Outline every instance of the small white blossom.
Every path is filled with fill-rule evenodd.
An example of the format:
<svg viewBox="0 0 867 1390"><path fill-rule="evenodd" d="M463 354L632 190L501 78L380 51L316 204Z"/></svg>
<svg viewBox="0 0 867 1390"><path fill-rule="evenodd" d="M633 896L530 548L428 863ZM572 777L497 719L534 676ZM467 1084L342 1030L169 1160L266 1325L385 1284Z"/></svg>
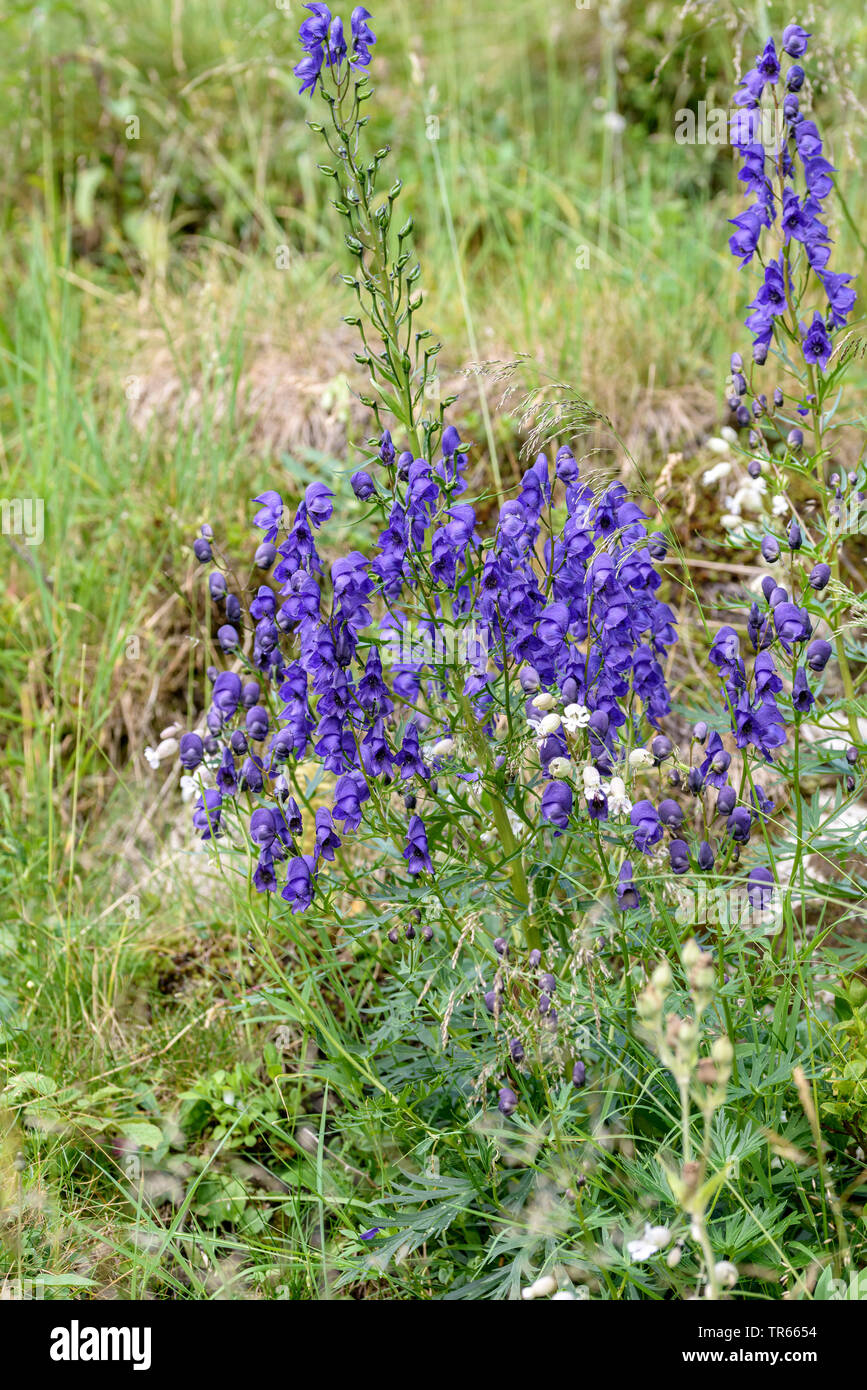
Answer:
<svg viewBox="0 0 867 1390"><path fill-rule="evenodd" d="M156 748L148 746L144 749L144 755L151 768L155 769L159 768L161 762L176 755L179 750L179 742L174 738L163 738Z"/></svg>
<svg viewBox="0 0 867 1390"><path fill-rule="evenodd" d="M456 747L455 742L452 738L446 737L434 744L432 751L433 756L446 758L453 755Z"/></svg>
<svg viewBox="0 0 867 1390"><path fill-rule="evenodd" d="M702 478L702 482L704 486L709 487L725 478L730 472L733 466L732 460L722 460L703 473Z"/></svg>
<svg viewBox="0 0 867 1390"><path fill-rule="evenodd" d="M777 517L787 515L790 509L787 501L784 496L780 495L773 499L772 508L773 515Z"/></svg>
<svg viewBox="0 0 867 1390"><path fill-rule="evenodd" d="M541 736L547 736L554 733L560 728L562 720L560 715L552 712L543 716L538 725L538 731Z"/></svg>
<svg viewBox="0 0 867 1390"><path fill-rule="evenodd" d="M627 1249L630 1256L636 1262L647 1260L667 1246L671 1239L671 1233L667 1227L663 1226L651 1227L648 1223L645 1227L643 1236L627 1243Z"/></svg>
<svg viewBox="0 0 867 1390"><path fill-rule="evenodd" d="M600 786L601 780L600 774L596 768L591 765L587 765L582 770L583 779L586 792L594 790Z"/></svg>
<svg viewBox="0 0 867 1390"><path fill-rule="evenodd" d="M715 1275L718 1283L732 1289L737 1282L738 1278L738 1271L736 1266L729 1261L723 1261L716 1262L715 1269Z"/></svg>
<svg viewBox="0 0 867 1390"><path fill-rule="evenodd" d="M198 781L194 776L187 774L182 774L180 781L180 788L182 800L185 804L191 802L198 792Z"/></svg>
<svg viewBox="0 0 867 1390"><path fill-rule="evenodd" d="M522 1290L522 1300L532 1300L538 1297L547 1297L557 1292L557 1281L552 1275L543 1275L533 1283Z"/></svg>
<svg viewBox="0 0 867 1390"><path fill-rule="evenodd" d="M544 712L552 710L556 704L556 700L553 694L549 692L543 691L533 697L531 703L535 709Z"/></svg>
<svg viewBox="0 0 867 1390"><path fill-rule="evenodd" d="M743 484L739 487L733 500L738 504L736 509L739 513L744 511L758 513L763 510L767 485L765 478L759 478Z"/></svg>
<svg viewBox="0 0 867 1390"><path fill-rule="evenodd" d="M723 455L729 453L730 446L726 440L718 436L714 436L709 438L706 442L705 447L715 454Z"/></svg>
<svg viewBox="0 0 867 1390"><path fill-rule="evenodd" d="M571 774L572 766L571 762L568 758L562 757L555 757L550 762L548 766L549 775L553 778L558 779L568 778Z"/></svg>
<svg viewBox="0 0 867 1390"><path fill-rule="evenodd" d="M607 791L609 799L609 809L612 815L628 814L632 808L632 803L626 792L625 783L619 776L615 776L610 779Z"/></svg>
<svg viewBox="0 0 867 1390"><path fill-rule="evenodd" d="M648 750L639 748L632 751L629 755L629 763L632 768L637 769L652 766L654 761L653 756Z"/></svg>
<svg viewBox="0 0 867 1390"><path fill-rule="evenodd" d="M734 429L729 426L724 426L720 432L720 436L729 446L738 445L739 441L737 433Z"/></svg>
<svg viewBox="0 0 867 1390"><path fill-rule="evenodd" d="M583 704L573 703L565 707L564 712L563 725L567 733L574 734L588 725L591 716L589 711Z"/></svg>

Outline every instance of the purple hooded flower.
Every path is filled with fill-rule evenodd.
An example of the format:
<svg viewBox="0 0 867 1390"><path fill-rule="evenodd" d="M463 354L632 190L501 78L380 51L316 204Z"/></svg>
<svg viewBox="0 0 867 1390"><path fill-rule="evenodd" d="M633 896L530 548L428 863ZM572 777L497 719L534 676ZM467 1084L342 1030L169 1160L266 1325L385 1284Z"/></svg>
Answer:
<svg viewBox="0 0 867 1390"><path fill-rule="evenodd" d="M407 727L400 749L395 756L395 762L400 771L401 780L406 780L413 776L418 776L425 779L430 778L430 768L423 761L420 750L418 725L412 721Z"/></svg>
<svg viewBox="0 0 867 1390"><path fill-rule="evenodd" d="M328 861L333 861L335 857L335 851L341 846L341 840L334 830L331 813L327 807L318 807L315 814L315 831L316 853L317 858L321 857Z"/></svg>
<svg viewBox="0 0 867 1390"><path fill-rule="evenodd" d="M747 882L747 894L749 902L754 909L763 910L769 905L773 898L775 883L771 872L767 867L757 866L750 871Z"/></svg>
<svg viewBox="0 0 867 1390"><path fill-rule="evenodd" d="M192 818L194 827L201 832L201 838L206 841L219 833L222 807L222 795L218 789L205 789L197 800Z"/></svg>
<svg viewBox="0 0 867 1390"><path fill-rule="evenodd" d="M245 724L250 738L257 742L264 740L267 735L269 727L269 717L268 712L263 706L255 705L246 713Z"/></svg>
<svg viewBox="0 0 867 1390"><path fill-rule="evenodd" d="M815 702L807 681L806 673L803 667L799 666L795 672L792 695L793 708L800 713L807 713Z"/></svg>
<svg viewBox="0 0 867 1390"><path fill-rule="evenodd" d="M832 351L832 347L822 315L816 309L812 323L809 327L801 324L802 347L805 361L812 364L818 363L823 371L826 367Z"/></svg>
<svg viewBox="0 0 867 1390"><path fill-rule="evenodd" d="M204 756L204 747L201 737L195 733L186 733L180 738L179 751L179 760L186 771L191 772L201 764Z"/></svg>
<svg viewBox="0 0 867 1390"><path fill-rule="evenodd" d="M427 835L424 823L419 815L413 815L410 820L407 831L406 847L403 852L403 856L407 861L408 869L411 874L416 875L424 871L432 872L432 865L429 855Z"/></svg>
<svg viewBox="0 0 867 1390"><path fill-rule="evenodd" d="M615 891L618 910L624 911L637 909L640 905L640 897L633 880L633 867L631 861L625 860L620 870Z"/></svg>
<svg viewBox="0 0 867 1390"><path fill-rule="evenodd" d="M752 824L752 815L748 808L739 805L732 813L727 820L727 829L733 840L738 843L745 843L749 841Z"/></svg>
<svg viewBox="0 0 867 1390"><path fill-rule="evenodd" d="M259 808L252 813L250 821L250 835L253 842L261 849L266 849L272 845L277 833L277 822L273 811L268 808Z"/></svg>
<svg viewBox="0 0 867 1390"><path fill-rule="evenodd" d="M281 895L283 899L289 903L293 914L306 910L311 905L314 889L314 861L311 855L303 855L290 859L287 872L287 881Z"/></svg>
<svg viewBox="0 0 867 1390"><path fill-rule="evenodd" d="M825 667L832 654L832 647L825 639L817 639L809 644L806 654L806 662L810 669L816 672L821 672Z"/></svg>
<svg viewBox="0 0 867 1390"><path fill-rule="evenodd" d="M677 830L683 822L683 811L679 804L672 799L666 798L659 803L658 810L659 818L666 829Z"/></svg>
<svg viewBox="0 0 867 1390"><path fill-rule="evenodd" d="M679 875L686 873L689 869L690 864L689 847L686 841L679 839L675 839L670 842L668 847L671 867L674 874Z"/></svg>
<svg viewBox="0 0 867 1390"><path fill-rule="evenodd" d="M352 474L350 481L355 496L362 501L366 501L376 495L376 486L374 481L368 473L361 469Z"/></svg>
<svg viewBox="0 0 867 1390"><path fill-rule="evenodd" d="M314 481L306 490L304 503L307 515L312 525L317 528L330 518L333 512L332 502L335 494L323 483Z"/></svg>
<svg viewBox="0 0 867 1390"><path fill-rule="evenodd" d="M658 814L656 809L651 801L645 799L639 801L634 804L630 813L630 820L633 827L633 837L636 849L645 854L649 854L653 846L661 840L663 833Z"/></svg>
<svg viewBox="0 0 867 1390"><path fill-rule="evenodd" d="M774 608L774 624L780 640L787 651L791 650L791 645L808 640L812 632L812 626L808 612L805 608L800 608L789 602L782 602Z"/></svg>
<svg viewBox="0 0 867 1390"><path fill-rule="evenodd" d="M370 12L362 6L357 6L352 10L351 21L351 32L353 44L351 58L351 65L354 70L368 66L371 60L370 45L375 44L377 40L376 36L370 28L366 21L371 18Z"/></svg>
<svg viewBox="0 0 867 1390"><path fill-rule="evenodd" d="M725 748L718 732L712 731L706 747L706 754L699 770L701 778L709 785L721 788L725 786L731 761L731 756Z"/></svg>
<svg viewBox="0 0 867 1390"><path fill-rule="evenodd" d="M764 537L761 543L761 553L766 562L770 564L779 559L780 549L778 542L773 536L768 535Z"/></svg>
<svg viewBox="0 0 867 1390"><path fill-rule="evenodd" d="M498 1093L498 1108L503 1115L510 1116L518 1106L518 1098L515 1091L508 1087L502 1087Z"/></svg>
<svg viewBox="0 0 867 1390"><path fill-rule="evenodd" d="M370 792L364 777L349 773L338 779L335 789L335 797L332 812L333 818L344 821L344 834L358 829L362 819L361 804L370 798Z"/></svg>
<svg viewBox="0 0 867 1390"><path fill-rule="evenodd" d="M799 25L790 23L783 31L782 38L782 47L789 56L796 58L802 57L808 48L808 39L812 36Z"/></svg>
<svg viewBox="0 0 867 1390"><path fill-rule="evenodd" d="M558 781L552 781L547 784L543 792L541 800L541 815L543 820L563 830L567 828L573 807L573 795L571 787L566 783Z"/></svg>
<svg viewBox="0 0 867 1390"><path fill-rule="evenodd" d="M283 504L281 496L276 491L270 490L257 497L255 501L260 504L260 510L254 518L253 524L266 532L264 540L273 542L277 536L282 519Z"/></svg>

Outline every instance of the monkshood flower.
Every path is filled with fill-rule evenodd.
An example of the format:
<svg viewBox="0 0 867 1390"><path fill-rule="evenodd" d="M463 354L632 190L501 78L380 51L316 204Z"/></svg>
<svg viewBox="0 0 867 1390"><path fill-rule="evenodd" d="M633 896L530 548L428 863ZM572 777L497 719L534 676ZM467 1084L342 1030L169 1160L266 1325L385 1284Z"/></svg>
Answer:
<svg viewBox="0 0 867 1390"><path fill-rule="evenodd" d="M763 910L769 906L773 898L775 884L773 875L769 869L763 866L758 866L749 871L747 883L747 895L751 906L757 910Z"/></svg>
<svg viewBox="0 0 867 1390"><path fill-rule="evenodd" d="M629 814L635 847L645 855L679 825L677 804L669 797L662 812L627 788L627 780L674 759L673 744L658 728L672 705L665 677L666 658L676 638L673 612L659 596L666 542L619 481L589 485L568 446L537 455L496 515L468 500L470 444L448 418L421 431L397 420L388 430L380 422L351 481L353 495L379 520L371 551L340 553L328 537L336 498L325 482L312 482L298 499L272 488L258 493L252 518L257 531L251 592L230 593L222 564L208 583L221 612L217 640L238 670L214 672L201 749L190 734L179 751L186 772L206 759L225 835L237 824L258 859L254 880L259 891L280 891L293 911L304 911L346 837L371 831L378 844L396 843L403 853L388 872L417 878L453 849L441 807L458 804L468 812L468 840L490 844L494 819L507 864L514 861L508 837L532 843L534 826L586 833L592 823ZM367 10L357 7L347 28L324 4L310 3L301 30L303 88L311 91L325 81L340 95L352 66L366 68L374 40ZM292 791L305 800L308 763L314 763L320 789L304 857L294 848L304 830ZM639 905L630 871L618 881L618 904L625 909ZM474 654L452 659L455 633L472 633ZM195 550L205 564L215 556L210 527ZM196 829L211 834L201 806ZM770 53L761 72L772 81Z"/></svg>
<svg viewBox="0 0 867 1390"><path fill-rule="evenodd" d="M309 907L313 897L314 885L313 871L314 861L312 856L304 855L290 859L289 863L286 882L281 895L284 900L288 902L293 913L298 913Z"/></svg>
<svg viewBox="0 0 867 1390"><path fill-rule="evenodd" d="M201 737L195 733L185 733L179 741L179 759L183 767L189 772L193 771L202 763L204 756L204 746Z"/></svg>
<svg viewBox="0 0 867 1390"><path fill-rule="evenodd" d="M301 79L300 93L313 92L321 78L324 64L339 78L348 50L342 20L336 15L333 19L327 5L313 1L303 7L312 13L301 24L299 34L305 55L294 69L295 76ZM370 46L376 42L376 38L366 21L372 16L364 7L358 6L353 10L351 18L351 42L350 67L357 72L370 64Z"/></svg>
<svg viewBox="0 0 867 1390"><path fill-rule="evenodd" d="M222 810L222 795L218 789L205 789L197 801L193 815L193 823L196 829L200 831L202 840L207 840L219 833Z"/></svg>
<svg viewBox="0 0 867 1390"><path fill-rule="evenodd" d="M766 255L761 288L751 303L746 323L753 336L753 361L765 363L780 320L785 320L789 334L800 330L804 363L826 370L833 349L829 330L844 326L856 301L851 274L832 271L829 266L831 238L823 219L823 201L832 193L834 168L824 155L823 143L815 122L802 116L798 94L804 85L804 68L793 63L785 74L787 94L782 102L783 125L772 142L765 137L762 120L762 101L766 94L772 98L764 113L776 118L779 100L773 92L783 74L774 40L770 39L734 95L737 111L731 119L732 141L743 161L739 177L752 200L745 211L732 218L731 251L745 267L759 251L765 230L780 228L784 249L780 255ZM798 324L795 315L795 279L801 283L801 295L815 286L824 299L826 312L815 311L811 325ZM799 25L791 23L783 32L781 48L788 57L802 58L811 35ZM740 424L750 423L750 412L742 404L737 411Z"/></svg>
<svg viewBox="0 0 867 1390"><path fill-rule="evenodd" d="M635 846L641 853L648 854L654 846L662 839L663 831L658 812L651 801L644 799L635 803L630 813L630 821L633 826L633 837Z"/></svg>
<svg viewBox="0 0 867 1390"><path fill-rule="evenodd" d="M572 813L573 799L572 791L568 784L554 781L547 784L543 793L541 803L541 814L543 819L564 831L567 827Z"/></svg>
<svg viewBox="0 0 867 1390"><path fill-rule="evenodd" d="M403 855L407 862L409 872L413 875L417 875L424 871L432 872L432 864L430 858L426 831L424 823L418 815L412 815L407 831L406 844Z"/></svg>
<svg viewBox="0 0 867 1390"><path fill-rule="evenodd" d="M621 867L615 889L616 904L620 911L636 910L640 905L641 899L633 880L633 867L631 861L626 860Z"/></svg>

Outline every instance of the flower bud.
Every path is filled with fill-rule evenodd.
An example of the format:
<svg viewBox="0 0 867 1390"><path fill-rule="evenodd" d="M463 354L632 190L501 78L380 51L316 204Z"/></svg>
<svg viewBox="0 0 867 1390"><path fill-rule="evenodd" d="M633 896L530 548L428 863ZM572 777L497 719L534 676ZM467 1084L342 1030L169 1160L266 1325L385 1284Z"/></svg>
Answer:
<svg viewBox="0 0 867 1390"><path fill-rule="evenodd" d="M532 706L537 710L543 712L550 711L556 706L556 699L554 695L546 691L542 691L534 696L531 701Z"/></svg>

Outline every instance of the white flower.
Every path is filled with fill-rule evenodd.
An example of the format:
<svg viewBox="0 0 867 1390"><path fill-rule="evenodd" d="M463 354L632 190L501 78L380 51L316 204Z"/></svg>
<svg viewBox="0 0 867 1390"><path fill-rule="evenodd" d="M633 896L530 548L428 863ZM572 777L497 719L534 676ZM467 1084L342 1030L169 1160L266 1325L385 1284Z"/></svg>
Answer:
<svg viewBox="0 0 867 1390"><path fill-rule="evenodd" d="M573 703L565 706L563 724L567 733L574 734L588 725L590 718L590 712L583 704Z"/></svg>
<svg viewBox="0 0 867 1390"><path fill-rule="evenodd" d="M185 804L191 802L198 792L198 781L194 776L187 774L182 774L180 781L180 788L182 800Z"/></svg>
<svg viewBox="0 0 867 1390"><path fill-rule="evenodd" d="M648 750L639 748L632 751L629 755L629 763L632 768L637 769L652 766L654 761L653 756Z"/></svg>
<svg viewBox="0 0 867 1390"><path fill-rule="evenodd" d="M533 697L531 703L534 708L543 712L552 710L556 704L556 700L553 694L549 692L543 691Z"/></svg>
<svg viewBox="0 0 867 1390"><path fill-rule="evenodd" d="M522 1300L532 1300L538 1297L547 1297L557 1292L557 1280L551 1275L543 1275L533 1283L522 1290Z"/></svg>
<svg viewBox="0 0 867 1390"><path fill-rule="evenodd" d="M647 1223L643 1236L627 1243L627 1249L631 1258L637 1262L647 1260L667 1246L671 1238L671 1232L664 1226L652 1227Z"/></svg>
<svg viewBox="0 0 867 1390"><path fill-rule="evenodd" d="M507 818L510 826L513 832L516 836L523 836L527 831L527 824L513 811L507 807Z"/></svg>
<svg viewBox="0 0 867 1390"><path fill-rule="evenodd" d="M156 748L148 746L144 749L144 755L146 760L153 769L158 769L161 762L174 756L179 750L179 742L174 738L163 738Z"/></svg>
<svg viewBox="0 0 867 1390"><path fill-rule="evenodd" d="M721 429L720 434L721 438L730 446L735 445L739 443L737 432L729 426L726 426Z"/></svg>
<svg viewBox="0 0 867 1390"><path fill-rule="evenodd" d="M709 487L726 477L732 469L733 465L732 461L724 459L703 473L702 480L703 485Z"/></svg>
<svg viewBox="0 0 867 1390"><path fill-rule="evenodd" d="M433 756L447 758L454 754L456 745L454 740L449 737L445 737L434 744L432 751Z"/></svg>
<svg viewBox="0 0 867 1390"><path fill-rule="evenodd" d="M728 530L732 530L742 525L742 518L736 512L726 512L721 515L720 520L721 525Z"/></svg>
<svg viewBox="0 0 867 1390"><path fill-rule="evenodd" d="M550 762L548 766L549 775L553 778L558 779L566 778L570 776L572 768L571 762L568 758L562 757L555 757Z"/></svg>
<svg viewBox="0 0 867 1390"><path fill-rule="evenodd" d="M609 808L612 815L628 814L632 808L632 803L626 792L625 784L622 778L615 776L610 779L608 786Z"/></svg>
<svg viewBox="0 0 867 1390"><path fill-rule="evenodd" d="M541 736L547 736L554 733L560 728L561 722L561 716L556 713L550 713L543 716L538 725L538 731Z"/></svg>
<svg viewBox="0 0 867 1390"><path fill-rule="evenodd" d="M789 511L789 505L784 496L780 495L773 499L772 506L773 515L777 517L787 515Z"/></svg>
<svg viewBox="0 0 867 1390"><path fill-rule="evenodd" d="M552 1301L565 1300L575 1301L576 1297L574 1293L567 1290L560 1290L552 1295Z"/></svg>
<svg viewBox="0 0 867 1390"><path fill-rule="evenodd" d="M727 440L721 437L715 436L708 439L705 445L711 452L721 455L729 454L730 448Z"/></svg>
<svg viewBox="0 0 867 1390"><path fill-rule="evenodd" d="M601 782L601 776L597 769L591 765L587 765L582 770L582 774L585 788L585 792L593 791L599 787Z"/></svg>
<svg viewBox="0 0 867 1390"><path fill-rule="evenodd" d="M738 1271L736 1266L729 1261L718 1261L715 1266L715 1275L718 1283L732 1289L737 1282L738 1278Z"/></svg>
<svg viewBox="0 0 867 1390"><path fill-rule="evenodd" d="M757 513L763 509L765 494L767 490L767 484L765 478L759 478L743 484L739 487L733 500L737 505L733 510Z"/></svg>
<svg viewBox="0 0 867 1390"><path fill-rule="evenodd" d="M612 110L608 110L603 117L603 125L608 129L615 133L622 133L626 126L626 121L624 116L619 112Z"/></svg>

